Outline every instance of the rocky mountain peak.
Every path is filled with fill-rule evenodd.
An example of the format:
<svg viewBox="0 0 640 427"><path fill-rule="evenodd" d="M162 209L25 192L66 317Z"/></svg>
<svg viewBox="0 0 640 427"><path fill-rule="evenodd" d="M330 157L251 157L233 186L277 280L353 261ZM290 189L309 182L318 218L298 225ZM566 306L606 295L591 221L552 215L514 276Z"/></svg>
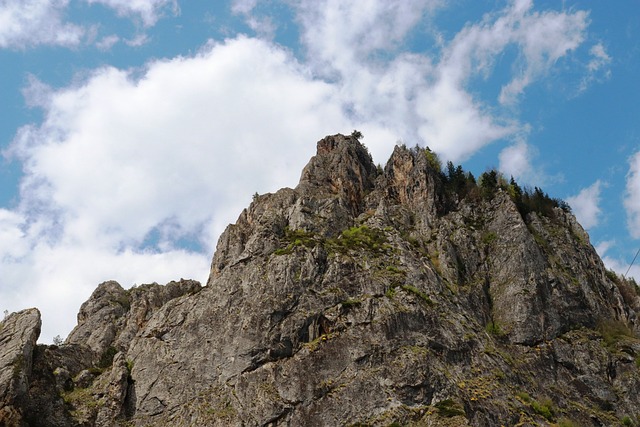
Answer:
<svg viewBox="0 0 640 427"><path fill-rule="evenodd" d="M4 396L6 420L36 426L230 426L415 425L419 426L574 425L597 426L640 425L640 389L639 290L635 283L607 270L567 206L539 191L528 191L490 171L478 179L451 164L444 172L436 155L426 148L397 146L384 168L377 168L356 135L331 135L317 142L317 153L304 169L298 186L258 196L220 236L206 287L189 280L124 289L116 282L103 282L80 310L77 326L62 346L35 346L39 319L31 312L7 318L0 331L0 396ZM30 355L32 363L12 372L13 361Z"/></svg>
<svg viewBox="0 0 640 427"><path fill-rule="evenodd" d="M352 215L356 216L362 211L362 205L365 194L373 188L375 179L377 175L377 170L367 149L355 136L345 136L340 134L326 137L317 143L317 153L303 170L297 189L302 192L318 194L323 193L335 194Z"/></svg>
<svg viewBox="0 0 640 427"><path fill-rule="evenodd" d="M36 347L36 342L40 333L41 323L40 313L37 309L33 308L8 315L0 325L0 425L12 426L23 424L22 408L27 400L32 370L33 354Z"/></svg>

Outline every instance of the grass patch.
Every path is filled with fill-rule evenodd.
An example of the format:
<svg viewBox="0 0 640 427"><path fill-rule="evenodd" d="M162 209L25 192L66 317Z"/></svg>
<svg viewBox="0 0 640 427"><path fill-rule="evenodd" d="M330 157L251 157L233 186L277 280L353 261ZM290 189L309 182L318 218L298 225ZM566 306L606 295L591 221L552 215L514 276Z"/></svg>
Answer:
<svg viewBox="0 0 640 427"><path fill-rule="evenodd" d="M621 420L621 424L624 426L632 427L636 425L635 424L632 419L628 416L624 416Z"/></svg>
<svg viewBox="0 0 640 427"><path fill-rule="evenodd" d="M434 303L430 298L428 295L421 291L417 288L411 285L402 285L401 288L406 291L413 294L429 305L433 305Z"/></svg>
<svg viewBox="0 0 640 427"><path fill-rule="evenodd" d="M285 226L284 235L280 240L285 246L274 251L274 255L284 255L292 253L298 247L303 247L312 248L318 245L322 245L330 252L346 253L352 250L364 250L378 254L383 254L388 252L391 248L383 231L371 228L365 225L351 227L343 231L337 238L325 239L317 236L313 233L302 230L292 230Z"/></svg>
<svg viewBox="0 0 640 427"><path fill-rule="evenodd" d="M362 301L359 299L354 299L350 298L340 303L343 308L349 308L358 306L362 304Z"/></svg>
<svg viewBox="0 0 640 427"><path fill-rule="evenodd" d="M391 265L385 268L386 272L387 272L391 275L406 276L407 272L395 266Z"/></svg>
<svg viewBox="0 0 640 427"><path fill-rule="evenodd" d="M516 393L516 395L518 398L518 399L527 404L531 403L532 400L529 394L525 392L520 392Z"/></svg>
<svg viewBox="0 0 640 427"><path fill-rule="evenodd" d="M72 390L62 394L63 401L70 407L69 413L73 418L80 419L86 417L104 404L93 396L91 388L75 388Z"/></svg>
<svg viewBox="0 0 640 427"><path fill-rule="evenodd" d="M437 409L439 415L444 417L467 416L462 405L458 403L451 399L447 399L442 401L435 404L435 408Z"/></svg>
<svg viewBox="0 0 640 427"><path fill-rule="evenodd" d="M364 250L379 254L387 253L391 248L383 231L371 228L365 225L351 227L343 231L339 237L335 239L329 239L326 243L328 248L336 252L344 253L353 250Z"/></svg>
<svg viewBox="0 0 640 427"><path fill-rule="evenodd" d="M496 233L494 232L486 232L482 237L482 243L488 246L490 246L494 243L495 243L498 237Z"/></svg>
<svg viewBox="0 0 640 427"><path fill-rule="evenodd" d="M230 419L234 418L237 414L237 412L229 400L225 400L216 404L210 404L205 408L206 413L213 416L218 419Z"/></svg>
<svg viewBox="0 0 640 427"><path fill-rule="evenodd" d="M311 248L314 247L321 242L313 233L302 230L293 230L286 226L284 232L284 237L280 240L287 245L274 251L274 255L284 255L292 253L296 247L307 247Z"/></svg>
<svg viewBox="0 0 640 427"><path fill-rule="evenodd" d="M578 424L571 420L566 418L560 418L562 419L558 420L558 427L580 427L579 424Z"/></svg>
<svg viewBox="0 0 640 427"><path fill-rule="evenodd" d="M485 327L485 331L489 334L496 337L502 337L506 334L505 333L497 322L493 321L489 321Z"/></svg>
<svg viewBox="0 0 640 427"><path fill-rule="evenodd" d="M397 286L399 285L391 285L386 289L385 294L386 297L391 299L394 298L397 292Z"/></svg>
<svg viewBox="0 0 640 427"><path fill-rule="evenodd" d="M533 411L537 414L540 415L549 421L553 420L555 416L556 409L553 403L550 399L546 398L539 402L531 398L529 394L523 391L516 393L517 398L523 403L530 406ZM561 419L559 426L565 425L568 427L575 425L569 420L565 419Z"/></svg>
<svg viewBox="0 0 640 427"><path fill-rule="evenodd" d="M618 320L609 319L601 321L598 325L597 330L602 335L603 341L603 345L610 350L614 350L619 342L629 338L636 338L634 332L623 322Z"/></svg>

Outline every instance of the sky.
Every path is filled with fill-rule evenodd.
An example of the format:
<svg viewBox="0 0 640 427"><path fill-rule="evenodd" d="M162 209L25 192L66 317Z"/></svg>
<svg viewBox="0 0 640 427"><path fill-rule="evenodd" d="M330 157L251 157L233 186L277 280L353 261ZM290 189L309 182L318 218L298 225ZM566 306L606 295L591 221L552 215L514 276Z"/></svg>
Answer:
<svg viewBox="0 0 640 427"><path fill-rule="evenodd" d="M117 280L123 287L188 278L205 283L218 236L251 201L252 195L295 186L319 139L331 134L361 131L376 163L385 164L396 144L428 146L445 162L450 160L477 175L493 167L525 186L540 187L551 196L567 200L608 268L624 274L640 245L640 5L637 0L598 2L586 0L113 0L0 0L0 310L11 312L34 306L44 315L41 342L50 342L55 335L66 336L76 323L77 310L101 281ZM627 273L640 281L640 264Z"/></svg>

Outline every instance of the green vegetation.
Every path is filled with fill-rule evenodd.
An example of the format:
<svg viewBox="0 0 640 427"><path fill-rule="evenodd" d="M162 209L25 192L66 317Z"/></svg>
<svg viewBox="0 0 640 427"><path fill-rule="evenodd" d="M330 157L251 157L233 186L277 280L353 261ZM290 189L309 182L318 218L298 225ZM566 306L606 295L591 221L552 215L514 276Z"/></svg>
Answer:
<svg viewBox="0 0 640 427"><path fill-rule="evenodd" d="M558 427L579 427L579 424L576 423L569 419L566 418L562 418L558 420Z"/></svg>
<svg viewBox="0 0 640 427"><path fill-rule="evenodd" d="M426 147L424 151L427 159L428 164L436 171L441 172L442 169L442 165L437 154L432 151L429 147Z"/></svg>
<svg viewBox="0 0 640 427"><path fill-rule="evenodd" d="M450 161L447 164L447 171L445 177L445 190L450 199L452 199L454 194L457 198L462 199L472 194L477 194L477 183L472 173L465 173L460 165L456 166ZM450 204L454 204L454 200L448 200Z"/></svg>
<svg viewBox="0 0 640 427"><path fill-rule="evenodd" d="M126 310L128 311L130 308L131 303L130 299L129 294L125 292L124 294L117 296L119 297L115 300L113 302L120 305Z"/></svg>
<svg viewBox="0 0 640 427"><path fill-rule="evenodd" d="M103 405L103 402L99 401L93 396L91 388L75 388L68 392L64 392L62 395L63 401L73 409L70 412L71 416L75 418L82 418L87 417L88 413L92 412L97 408Z"/></svg>
<svg viewBox="0 0 640 427"><path fill-rule="evenodd" d="M227 398L227 400L206 405L205 412L209 415L213 416L218 420L223 419L221 420L233 419L237 413L231 402Z"/></svg>
<svg viewBox="0 0 640 427"><path fill-rule="evenodd" d="M498 323L492 320L493 321L489 321L485 327L485 331L491 335L495 336L496 337L501 337L505 335L505 332L503 331Z"/></svg>
<svg viewBox="0 0 640 427"><path fill-rule="evenodd" d="M529 213L535 212L543 217L555 218L555 209L559 208L567 212L571 211L570 206L563 200L551 197L539 188L521 188L512 176L509 180L497 170L493 169L484 172L477 181L471 172L465 172L460 165L456 166L451 162L447 162L444 173L441 167L441 163L437 155L427 147L424 151L429 165L438 172L443 185L441 187L441 199L444 203L443 214L456 209L458 202L464 199L481 200L492 200L498 192L503 191L507 193L514 202L522 217L526 221Z"/></svg>
<svg viewBox="0 0 640 427"><path fill-rule="evenodd" d="M502 186L499 186L499 176L497 171L494 169L483 173L480 177L480 181L479 181L481 192L481 196L486 200L490 200L494 197L498 190Z"/></svg>
<svg viewBox="0 0 640 427"><path fill-rule="evenodd" d="M406 276L406 271L402 270L399 268L395 266L391 265L392 266L387 266L385 269L389 274L394 275L402 276Z"/></svg>
<svg viewBox="0 0 640 427"><path fill-rule="evenodd" d="M621 420L621 424L624 426L627 426L631 427L635 425L632 419L628 416L624 416Z"/></svg>
<svg viewBox="0 0 640 427"><path fill-rule="evenodd" d="M388 287L385 293L385 296L389 298L394 298L397 292L396 288L397 288L398 285L392 285Z"/></svg>
<svg viewBox="0 0 640 427"><path fill-rule="evenodd" d="M541 402L535 401L535 400L531 402L531 408L538 414L542 416L549 421L552 421L554 417L554 406L551 400L547 398Z"/></svg>
<svg viewBox="0 0 640 427"><path fill-rule="evenodd" d="M605 270L606 277L616 285L622 297L626 304L633 308L638 308L640 304L640 288L633 278L627 278L620 276L612 270Z"/></svg>
<svg viewBox="0 0 640 427"><path fill-rule="evenodd" d="M555 416L556 409L554 404L550 399L546 398L539 402L531 398L529 394L522 391L515 394L521 402L531 407L535 413L542 416L549 421L553 420ZM563 425L562 422L564 422L567 427L574 425L572 422L566 419L562 419L559 425Z"/></svg>
<svg viewBox="0 0 640 427"><path fill-rule="evenodd" d="M433 305L434 304L432 300L426 294L415 287L407 284L401 286L402 289L417 296L418 297L422 300L429 305Z"/></svg>
<svg viewBox="0 0 640 427"><path fill-rule="evenodd" d="M320 242L313 233L302 230L292 230L287 226L284 230L284 236L281 240L288 245L283 248L278 249L273 253L276 255L283 255L292 253L296 247L314 247Z"/></svg>
<svg viewBox="0 0 640 427"><path fill-rule="evenodd" d="M379 254L385 253L391 249L387 239L383 231L371 228L365 225L355 226L343 231L337 239L332 239L327 241L328 246L338 252L346 252L350 250L362 249Z"/></svg>
<svg viewBox="0 0 640 427"><path fill-rule="evenodd" d="M341 302L342 307L345 308L349 308L361 305L362 303L363 302L359 299L354 299L350 298L346 300Z"/></svg>
<svg viewBox="0 0 640 427"><path fill-rule="evenodd" d="M619 342L629 338L636 338L632 330L622 321L610 319L607 319L600 322L597 327L598 332L602 335L604 346L611 351L614 351Z"/></svg>
<svg viewBox="0 0 640 427"><path fill-rule="evenodd" d="M483 235L482 240L483 244L490 246L496 241L498 237L496 233L494 232L488 232Z"/></svg>
<svg viewBox="0 0 640 427"><path fill-rule="evenodd" d="M346 253L352 250L365 250L377 254L383 254L388 252L391 248L383 231L378 229L371 228L365 225L362 225L349 228L343 231L337 238L325 239L305 230L293 230L285 226L284 235L281 240L287 245L274 251L274 255L284 255L292 253L296 247L301 247L313 248L318 245L323 245L329 252Z"/></svg>
<svg viewBox="0 0 640 427"><path fill-rule="evenodd" d="M104 371L104 368L94 367L90 367L88 370L90 374L97 376L101 375Z"/></svg>
<svg viewBox="0 0 640 427"><path fill-rule="evenodd" d="M98 367L103 369L108 367L112 365L114 356L118 351L117 349L111 346L104 351L100 358L100 360L98 364Z"/></svg>
<svg viewBox="0 0 640 427"><path fill-rule="evenodd" d="M435 407L438 411L439 415L444 417L467 416L462 405L451 399L447 399L442 401L435 404Z"/></svg>

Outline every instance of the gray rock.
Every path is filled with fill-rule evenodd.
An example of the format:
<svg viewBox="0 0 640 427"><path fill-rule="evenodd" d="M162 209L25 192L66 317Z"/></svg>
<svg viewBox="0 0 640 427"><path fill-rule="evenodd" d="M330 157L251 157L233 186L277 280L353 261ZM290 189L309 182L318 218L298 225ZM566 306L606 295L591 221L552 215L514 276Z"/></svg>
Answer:
<svg viewBox="0 0 640 427"><path fill-rule="evenodd" d="M585 233L570 213L560 210L522 213L506 186L487 198L474 186L464 198L451 192L431 152L397 146L383 170L375 167L366 149L353 137L334 135L319 141L317 153L303 171L298 187L259 196L219 238L206 288L187 280L125 290L114 282L103 282L80 310L78 326L60 348L36 347L28 404L13 409L39 414L37 426L146 426L415 425L452 426L539 425L619 425L623 420L640 421L640 344L636 309L640 306L634 285L607 272ZM65 378L74 378L72 391Z"/></svg>
<svg viewBox="0 0 640 427"><path fill-rule="evenodd" d="M40 333L41 323L40 313L37 309L33 308L10 314L0 324L0 425L13 426L25 426L23 408L28 398L29 383L32 370L33 353Z"/></svg>

